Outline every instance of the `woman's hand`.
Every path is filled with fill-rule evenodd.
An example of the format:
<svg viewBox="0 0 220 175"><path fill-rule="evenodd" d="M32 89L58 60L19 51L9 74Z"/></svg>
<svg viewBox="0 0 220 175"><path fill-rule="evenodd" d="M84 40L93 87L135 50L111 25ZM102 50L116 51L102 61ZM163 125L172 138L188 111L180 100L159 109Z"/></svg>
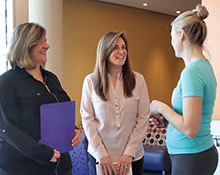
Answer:
<svg viewBox="0 0 220 175"><path fill-rule="evenodd" d="M122 175L124 175L128 173L131 165L131 163L133 159L133 157L128 155L122 155L119 160L117 166L117 174Z"/></svg>
<svg viewBox="0 0 220 175"><path fill-rule="evenodd" d="M75 135L73 139L71 141L71 146L74 146L79 144L81 140L82 134L79 130L75 129Z"/></svg>
<svg viewBox="0 0 220 175"><path fill-rule="evenodd" d="M99 161L100 165L101 171L103 175L113 175L112 173L112 169L115 175L116 173L116 171L114 166L109 156L107 156L102 158L101 157L100 163ZM108 174L107 172L108 170Z"/></svg>
<svg viewBox="0 0 220 175"><path fill-rule="evenodd" d="M152 122L153 126L154 124L155 126L160 128L161 127L165 127L168 123L166 119L164 119L164 117L162 113L162 111L167 109L169 108L166 104L161 102L157 100L153 100L150 105L150 110L149 121Z"/></svg>
<svg viewBox="0 0 220 175"><path fill-rule="evenodd" d="M164 107L165 106L167 105L157 100L153 100L150 105L150 113L153 115L160 115L162 110Z"/></svg>
<svg viewBox="0 0 220 175"><path fill-rule="evenodd" d="M50 161L51 162L58 162L56 161L60 158L60 154L59 151L58 151L54 149L54 154Z"/></svg>

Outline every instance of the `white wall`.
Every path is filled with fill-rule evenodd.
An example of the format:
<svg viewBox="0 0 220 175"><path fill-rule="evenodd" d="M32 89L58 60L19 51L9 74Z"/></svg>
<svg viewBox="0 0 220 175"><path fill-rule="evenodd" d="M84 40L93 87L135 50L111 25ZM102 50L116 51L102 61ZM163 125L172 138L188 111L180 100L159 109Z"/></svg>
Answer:
<svg viewBox="0 0 220 175"><path fill-rule="evenodd" d="M207 0L203 0L202 3L207 8L209 12L209 16L205 20L208 29L207 40L205 44L206 47L210 55L208 55L209 58L214 70L216 77L218 86L217 87L217 92L215 106L213 115L213 119L215 119L220 120L220 74L220 68L219 70L220 64L220 57L219 59L220 53L220 48L219 50L220 42L220 32L219 34L220 28L220 24L219 17L220 13L219 9L220 5L220 1L218 0L212 0L214 1Z"/></svg>
<svg viewBox="0 0 220 175"><path fill-rule="evenodd" d="M220 28L220 24L219 20L220 10L219 12L220 1L218 0L211 0L213 1L207 0L202 0L202 4L207 8L209 12L209 16L208 17L205 21L207 25L208 29L207 41L206 46L211 56L210 61L213 67L217 80L218 87L217 88L217 93L215 106L214 110L213 119L214 119L211 124L211 131L213 135L217 135L220 136L220 109L220 68L219 70L220 64L220 58L219 60L220 50L219 48L220 44L220 32L219 34ZM218 167L214 175L220 175L220 163L218 163ZM220 155L220 147L217 147L219 155Z"/></svg>

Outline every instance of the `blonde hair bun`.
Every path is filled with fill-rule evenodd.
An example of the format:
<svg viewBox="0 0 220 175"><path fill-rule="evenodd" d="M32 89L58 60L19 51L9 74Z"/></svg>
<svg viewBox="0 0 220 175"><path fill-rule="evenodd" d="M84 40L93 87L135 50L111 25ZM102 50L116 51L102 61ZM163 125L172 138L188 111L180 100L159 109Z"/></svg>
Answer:
<svg viewBox="0 0 220 175"><path fill-rule="evenodd" d="M208 17L209 13L205 6L201 5L197 5L196 7L197 8L191 11L194 13L202 20L206 19Z"/></svg>

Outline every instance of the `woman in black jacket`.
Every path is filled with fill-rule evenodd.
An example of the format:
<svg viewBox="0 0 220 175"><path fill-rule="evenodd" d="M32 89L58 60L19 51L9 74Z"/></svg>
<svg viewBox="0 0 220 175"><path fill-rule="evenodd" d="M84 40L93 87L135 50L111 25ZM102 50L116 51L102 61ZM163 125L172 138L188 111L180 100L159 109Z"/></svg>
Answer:
<svg viewBox="0 0 220 175"><path fill-rule="evenodd" d="M70 101L69 97L62 87L57 77L52 73L44 69L45 64L47 60L46 52L50 47L46 41L46 30L40 25L33 23L24 23L16 27L13 33L7 56L7 58L12 68L0 76L0 150L0 175L53 175L58 174L72 175L72 166L70 157L68 153L63 153L61 154L56 150L50 147L39 143L41 137L40 132L40 106L43 104ZM72 140L72 146L77 145L81 139L81 131L75 130L75 136Z"/></svg>

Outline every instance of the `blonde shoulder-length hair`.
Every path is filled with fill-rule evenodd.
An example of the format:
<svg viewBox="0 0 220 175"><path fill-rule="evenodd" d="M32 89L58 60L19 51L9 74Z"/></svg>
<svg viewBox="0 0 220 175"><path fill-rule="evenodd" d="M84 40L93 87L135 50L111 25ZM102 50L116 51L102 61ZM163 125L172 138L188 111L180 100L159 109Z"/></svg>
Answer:
<svg viewBox="0 0 220 175"><path fill-rule="evenodd" d="M11 40L9 44L7 53L6 54L6 58L11 66L13 68L18 67L28 69L32 69L36 68L36 65L30 56L32 48L41 42L42 37L46 35L46 31L43 27L38 24L34 23L24 23L19 25L14 29L14 30L12 34Z"/></svg>
<svg viewBox="0 0 220 175"><path fill-rule="evenodd" d="M124 40L127 50L127 43L126 38L125 38L123 33L119 33L114 31L112 31L102 36L102 37L99 41L97 48L96 58L96 62L93 74L93 79L96 93L97 93L100 98L104 101L106 101L108 96L109 85L108 78L109 69L108 64L108 58L113 50L115 46L118 39L118 38L122 38ZM130 66L128 55L127 54L127 58L122 68L122 74L124 90L124 95L127 99L127 97L131 97L133 96L132 92L135 87L136 82L135 80L135 76Z"/></svg>

